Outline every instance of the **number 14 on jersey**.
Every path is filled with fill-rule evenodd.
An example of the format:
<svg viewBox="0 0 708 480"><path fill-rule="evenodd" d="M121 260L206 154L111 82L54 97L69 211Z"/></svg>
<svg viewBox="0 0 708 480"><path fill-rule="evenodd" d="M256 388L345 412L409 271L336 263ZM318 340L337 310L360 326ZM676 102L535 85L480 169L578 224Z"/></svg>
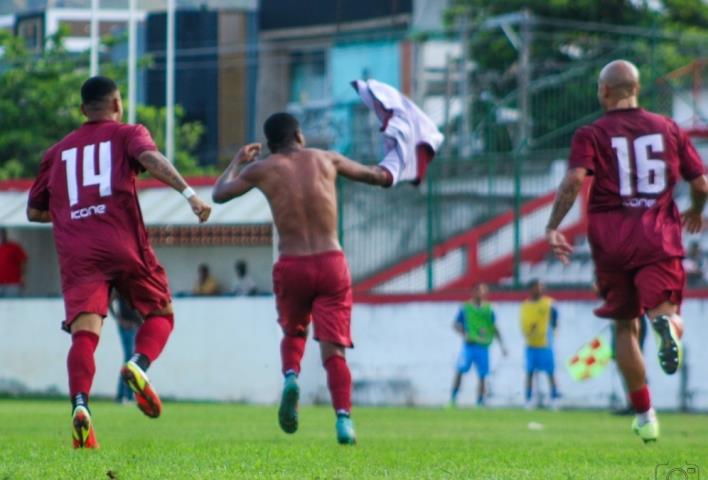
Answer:
<svg viewBox="0 0 708 480"><path fill-rule="evenodd" d="M84 146L81 159L83 178L82 187L98 186L100 195L102 197L110 196L112 192L111 183L112 160L111 155L111 141L101 142L98 146L98 168L96 168L95 155L96 145L90 145ZM69 200L72 207L79 203L79 192L77 176L78 158L78 148L72 148L62 152L62 159L66 165L66 175Z"/></svg>

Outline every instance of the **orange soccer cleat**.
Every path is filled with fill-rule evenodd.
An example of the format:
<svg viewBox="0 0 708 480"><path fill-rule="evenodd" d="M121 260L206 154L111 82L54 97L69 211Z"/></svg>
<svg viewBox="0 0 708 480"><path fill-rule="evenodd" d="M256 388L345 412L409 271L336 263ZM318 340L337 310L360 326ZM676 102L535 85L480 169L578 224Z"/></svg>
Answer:
<svg viewBox="0 0 708 480"><path fill-rule="evenodd" d="M73 447L76 449L81 448L98 449L99 445L96 439L95 433L89 411L85 406L80 405L75 408L72 417L72 433Z"/></svg>
<svg viewBox="0 0 708 480"><path fill-rule="evenodd" d="M161 400L152 387L146 374L135 362L128 361L121 370L121 376L135 394L136 402L140 410L147 416L152 418L156 418L160 416L162 408Z"/></svg>

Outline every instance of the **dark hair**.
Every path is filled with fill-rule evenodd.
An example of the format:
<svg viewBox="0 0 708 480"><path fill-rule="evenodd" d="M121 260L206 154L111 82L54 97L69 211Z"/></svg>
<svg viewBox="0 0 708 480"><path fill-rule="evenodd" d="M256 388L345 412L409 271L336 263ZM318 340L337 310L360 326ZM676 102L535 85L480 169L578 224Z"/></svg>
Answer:
<svg viewBox="0 0 708 480"><path fill-rule="evenodd" d="M528 287L531 288L538 287L542 285L542 281L540 279L536 278L529 280Z"/></svg>
<svg viewBox="0 0 708 480"><path fill-rule="evenodd" d="M285 112L280 112L272 115L265 121L263 128L264 133L267 139L268 146L271 152L275 152L296 142L296 135L300 128L299 121L292 115Z"/></svg>
<svg viewBox="0 0 708 480"><path fill-rule="evenodd" d="M243 275L247 274L247 265L245 261L243 260L238 260L235 264L235 269L238 273Z"/></svg>
<svg viewBox="0 0 708 480"><path fill-rule="evenodd" d="M116 83L111 78L100 76L95 76L88 79L81 87L81 94L83 105L89 105L100 102L104 100L118 90Z"/></svg>

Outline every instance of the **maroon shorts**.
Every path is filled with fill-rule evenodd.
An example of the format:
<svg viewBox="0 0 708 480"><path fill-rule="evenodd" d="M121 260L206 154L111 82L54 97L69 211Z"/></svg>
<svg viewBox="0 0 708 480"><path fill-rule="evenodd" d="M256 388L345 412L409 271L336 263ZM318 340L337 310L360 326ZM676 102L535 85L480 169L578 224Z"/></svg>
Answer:
<svg viewBox="0 0 708 480"><path fill-rule="evenodd" d="M171 301L171 295L166 274L162 266L157 264L151 271L144 275L133 275L107 281L90 282L69 286L63 292L65 305L66 317L63 323L63 329L70 331L70 325L81 313L94 313L103 317L107 316L111 288L115 288L122 297L136 310L143 316L165 308Z"/></svg>
<svg viewBox="0 0 708 480"><path fill-rule="evenodd" d="M279 322L285 334L291 336L305 336L311 320L314 325L314 339L329 342L345 347L352 347L350 328L351 322L352 294L350 273L344 254L340 250L305 256L281 256L273 269L273 283Z"/></svg>
<svg viewBox="0 0 708 480"><path fill-rule="evenodd" d="M603 305L594 311L597 316L605 318L620 319L630 319L638 317L646 310L656 307L665 301L669 301L677 305L681 305L685 280L685 275L680 258L671 258L628 271L614 270L600 270L596 272L599 292L604 301Z"/></svg>

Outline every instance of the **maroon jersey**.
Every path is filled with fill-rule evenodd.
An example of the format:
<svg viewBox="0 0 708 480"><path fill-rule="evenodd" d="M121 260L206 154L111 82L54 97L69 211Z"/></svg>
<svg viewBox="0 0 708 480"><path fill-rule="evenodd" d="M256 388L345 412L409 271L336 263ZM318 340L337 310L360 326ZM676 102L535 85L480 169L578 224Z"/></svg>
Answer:
<svg viewBox="0 0 708 480"><path fill-rule="evenodd" d="M29 207L41 210L49 210L52 219L55 242L59 258L63 290L85 283L117 280L144 274L157 266L157 260L149 243L140 208L136 188L136 176L142 169L136 158L145 151L157 150L154 142L146 128L140 125L131 125L110 121L87 122L48 150L42 161L39 173L29 193Z"/></svg>
<svg viewBox="0 0 708 480"><path fill-rule="evenodd" d="M573 138L570 156L570 168L585 168L594 178L588 205L589 219L588 235L593 249L593 255L598 269L632 269L669 258L683 256L680 215L673 199L673 189L680 177L690 182L704 173L703 163L687 135L671 119L637 108L610 111L590 125L578 129Z"/></svg>

